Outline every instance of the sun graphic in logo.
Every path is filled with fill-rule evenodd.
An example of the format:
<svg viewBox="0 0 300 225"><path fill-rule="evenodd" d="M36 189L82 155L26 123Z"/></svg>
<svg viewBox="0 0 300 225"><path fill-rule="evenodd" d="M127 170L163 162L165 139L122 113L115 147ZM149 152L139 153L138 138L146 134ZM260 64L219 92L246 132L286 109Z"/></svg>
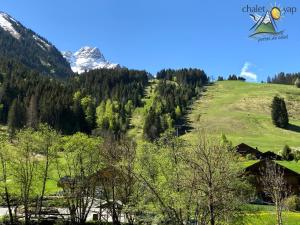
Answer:
<svg viewBox="0 0 300 225"><path fill-rule="evenodd" d="M279 20L281 17L281 9L276 6L272 8L271 11L271 15L274 20Z"/></svg>

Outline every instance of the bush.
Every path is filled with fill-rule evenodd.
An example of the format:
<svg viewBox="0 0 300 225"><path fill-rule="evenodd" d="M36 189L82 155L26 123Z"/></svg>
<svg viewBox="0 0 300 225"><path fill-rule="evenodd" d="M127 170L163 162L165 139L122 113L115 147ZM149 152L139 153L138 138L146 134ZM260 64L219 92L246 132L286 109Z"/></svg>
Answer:
<svg viewBox="0 0 300 225"><path fill-rule="evenodd" d="M284 99L277 96L276 95L273 99L273 101L271 107L271 113L273 124L277 127L281 128L285 128L289 125L289 121L288 114L286 106Z"/></svg>
<svg viewBox="0 0 300 225"><path fill-rule="evenodd" d="M294 160L297 162L300 160L300 150L296 149L293 151Z"/></svg>
<svg viewBox="0 0 300 225"><path fill-rule="evenodd" d="M300 88L300 79L298 77L295 82L295 86L298 88Z"/></svg>
<svg viewBox="0 0 300 225"><path fill-rule="evenodd" d="M256 160L257 159L254 155L250 154L247 154L246 157L247 160Z"/></svg>
<svg viewBox="0 0 300 225"><path fill-rule="evenodd" d="M287 145L286 144L281 152L281 156L282 156L284 160L291 161L294 159L294 156L291 148Z"/></svg>
<svg viewBox="0 0 300 225"><path fill-rule="evenodd" d="M293 195L291 196L286 199L284 204L286 209L290 211L300 211L300 198L298 197L299 196Z"/></svg>

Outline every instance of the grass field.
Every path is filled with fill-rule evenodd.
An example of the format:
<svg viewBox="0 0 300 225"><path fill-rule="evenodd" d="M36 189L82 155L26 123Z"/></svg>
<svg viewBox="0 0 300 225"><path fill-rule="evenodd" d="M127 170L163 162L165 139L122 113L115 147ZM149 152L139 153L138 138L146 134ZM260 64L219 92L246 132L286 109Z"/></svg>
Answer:
<svg viewBox="0 0 300 225"><path fill-rule="evenodd" d="M280 151L286 143L291 147L300 147L300 90L293 86L289 85L263 84L234 81L222 81L208 87L203 97L196 101L193 106L189 115L189 119L193 128L200 129L205 129L206 132L219 138L223 134L236 145L243 142L259 149L264 152L270 150L276 152ZM287 105L291 125L288 130L277 128L272 124L270 110L270 106L275 95L284 96ZM188 140L193 141L197 140L197 132L193 131L183 137Z"/></svg>
<svg viewBox="0 0 300 225"><path fill-rule="evenodd" d="M276 216L275 212L263 211L259 211L261 212L246 214L245 220L247 225L272 225L276 224ZM300 213L292 212L284 212L283 215L283 223L287 225L300 225Z"/></svg>
<svg viewBox="0 0 300 225"><path fill-rule="evenodd" d="M245 206L245 214L244 221L246 225L272 225L276 224L276 215L274 206L264 205L251 205L249 204ZM300 213L298 212L292 212L284 211L283 214L283 224L290 225L300 225Z"/></svg>

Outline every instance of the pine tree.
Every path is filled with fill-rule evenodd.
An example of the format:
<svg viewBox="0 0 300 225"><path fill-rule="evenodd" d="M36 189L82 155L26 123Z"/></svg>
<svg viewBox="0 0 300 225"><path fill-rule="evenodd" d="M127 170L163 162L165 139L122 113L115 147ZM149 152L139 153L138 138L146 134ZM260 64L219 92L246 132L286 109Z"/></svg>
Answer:
<svg viewBox="0 0 300 225"><path fill-rule="evenodd" d="M38 122L38 107L37 98L34 94L32 97L31 95L29 106L27 109L27 126L33 128L37 128Z"/></svg>
<svg viewBox="0 0 300 225"><path fill-rule="evenodd" d="M22 105L18 99L14 99L8 113L8 130L11 137L13 137L15 134L16 130L17 130L23 127L24 123L24 109L22 106Z"/></svg>
<svg viewBox="0 0 300 225"><path fill-rule="evenodd" d="M281 100L281 114L282 126L280 127L285 128L288 126L289 122L288 114L285 102L283 98Z"/></svg>
<svg viewBox="0 0 300 225"><path fill-rule="evenodd" d="M272 120L274 125L280 128L285 128L287 127L289 123L288 114L286 106L284 99L277 96L276 95L273 99L273 101L271 107L272 110L271 111Z"/></svg>
<svg viewBox="0 0 300 225"><path fill-rule="evenodd" d="M152 107L149 111L145 120L145 122L143 130L145 138L151 141L152 141L159 137L159 136L161 132L161 123L160 116L157 114L156 114L154 109Z"/></svg>
<svg viewBox="0 0 300 225"><path fill-rule="evenodd" d="M96 113L95 102L90 95L87 96L82 98L81 101L81 105L84 111L85 117L86 122L88 126L88 131L90 132L95 126L96 120L95 115Z"/></svg>
<svg viewBox="0 0 300 225"><path fill-rule="evenodd" d="M176 119L180 119L181 115L182 117L182 112L180 106L177 106L175 110Z"/></svg>
<svg viewBox="0 0 300 225"><path fill-rule="evenodd" d="M86 127L87 127L85 120L85 116L84 111L79 101L75 101L73 106L72 109L74 116L74 120L75 124L74 125L74 129L73 131L74 133L80 131L86 131Z"/></svg>
<svg viewBox="0 0 300 225"><path fill-rule="evenodd" d="M300 78L298 77L295 82L295 86L298 88L300 88Z"/></svg>

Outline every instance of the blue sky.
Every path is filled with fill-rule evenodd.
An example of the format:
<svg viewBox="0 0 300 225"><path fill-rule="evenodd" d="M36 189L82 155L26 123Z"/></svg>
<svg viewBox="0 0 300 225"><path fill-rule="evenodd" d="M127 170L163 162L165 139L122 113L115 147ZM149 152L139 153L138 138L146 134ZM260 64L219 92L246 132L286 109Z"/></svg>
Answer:
<svg viewBox="0 0 300 225"><path fill-rule="evenodd" d="M164 68L171 68L194 67L203 69L211 76L234 74L238 75L243 71L257 76L257 81L265 80L268 75L273 75L279 72L300 72L300 4L299 0L287 0L277 1L276 4L282 7L297 7L297 12L292 15L286 15L277 23L278 29L283 30L288 34L288 39L282 40L259 42L248 38L250 28L253 24L248 13L242 12L242 8L247 5L252 6L256 5L269 7L275 5L275 1L232 0L228 1L205 0L71 0L10 0L1 2L0 11L5 11L25 25L49 40L61 50L70 50L74 51L85 45L99 47L108 60L121 64L129 68L144 69L154 74Z"/></svg>

